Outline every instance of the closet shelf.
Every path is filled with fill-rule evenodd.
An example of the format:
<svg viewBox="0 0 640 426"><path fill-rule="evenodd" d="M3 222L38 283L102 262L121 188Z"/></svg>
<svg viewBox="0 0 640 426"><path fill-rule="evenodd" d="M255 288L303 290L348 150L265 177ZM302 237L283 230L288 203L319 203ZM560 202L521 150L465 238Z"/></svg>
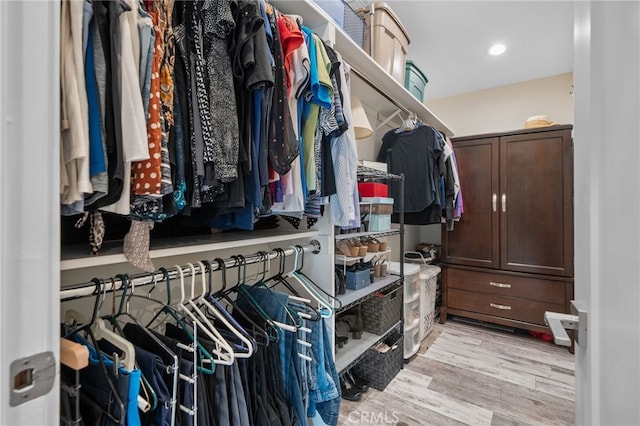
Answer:
<svg viewBox="0 0 640 426"><path fill-rule="evenodd" d="M328 23L332 24L335 29L335 43L334 48L341 54L343 58L353 69L355 76L352 80L351 91L359 96L364 105L377 112L390 115L399 109L409 112L414 112L420 120L443 132L448 136L452 136L453 132L431 111L420 101L413 96L401 83L396 80L376 62L338 26L334 24L330 16L311 0L272 0L271 3L283 13L299 15L303 18L304 25L320 33L322 28Z"/></svg>
<svg viewBox="0 0 640 426"><path fill-rule="evenodd" d="M400 235L400 228L396 229L392 229L387 231L363 232L357 233L335 234L335 240L350 239L354 238L369 237L383 237L395 235Z"/></svg>
<svg viewBox="0 0 640 426"><path fill-rule="evenodd" d="M401 320L388 329L384 334L378 335L363 331L361 339L352 339L350 336L347 343L341 348L336 348L335 359L335 363L338 374L340 374L354 365L363 357L367 350L382 341L394 330L401 324Z"/></svg>
<svg viewBox="0 0 640 426"><path fill-rule="evenodd" d="M367 286L358 290L346 290L346 293L341 295L337 295L338 300L341 302L342 306L339 311L342 311L348 309L355 303L360 303L365 300L366 297L371 295L375 292L399 281L401 277L392 274L386 277L376 279L374 282Z"/></svg>
<svg viewBox="0 0 640 426"><path fill-rule="evenodd" d="M354 257L342 255L335 255L335 260L340 262L345 263L362 259L366 261L370 260L373 257L377 255L381 255L388 254L392 252L392 250L388 249L389 250L374 252L369 252L364 256L358 256Z"/></svg>
<svg viewBox="0 0 640 426"><path fill-rule="evenodd" d="M371 168L360 165L358 165L357 172L357 177L360 179L375 179L382 180L386 179L397 180L403 179L403 176L394 174Z"/></svg>
<svg viewBox="0 0 640 426"><path fill-rule="evenodd" d="M276 228L267 230L228 232L206 235L160 239L156 241L151 240L150 257L154 259L179 255L191 254L244 247L252 245L265 244L315 237L320 234L318 230L302 231ZM100 255L94 256L88 255L89 248L86 244L63 247L60 270L69 270L121 263L126 263L127 259L122 252L122 240L117 241L105 242Z"/></svg>

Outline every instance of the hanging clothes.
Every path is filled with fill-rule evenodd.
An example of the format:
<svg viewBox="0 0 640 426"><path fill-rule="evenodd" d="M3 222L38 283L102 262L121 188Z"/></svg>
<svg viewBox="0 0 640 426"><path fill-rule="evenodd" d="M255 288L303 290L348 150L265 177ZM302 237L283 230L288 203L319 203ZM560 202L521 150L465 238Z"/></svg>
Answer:
<svg viewBox="0 0 640 426"><path fill-rule="evenodd" d="M389 172L395 174L404 173L406 182L410 182L405 188L405 224L423 225L441 222L443 200L441 199L440 182L441 176L446 172L443 151L443 142L435 136L434 131L431 127L424 125L419 125L415 128L410 130L392 130L383 135L382 142L376 161L387 163ZM396 181L389 184L390 196L395 199L400 199L400 186ZM393 212L398 214L399 206L395 203Z"/></svg>

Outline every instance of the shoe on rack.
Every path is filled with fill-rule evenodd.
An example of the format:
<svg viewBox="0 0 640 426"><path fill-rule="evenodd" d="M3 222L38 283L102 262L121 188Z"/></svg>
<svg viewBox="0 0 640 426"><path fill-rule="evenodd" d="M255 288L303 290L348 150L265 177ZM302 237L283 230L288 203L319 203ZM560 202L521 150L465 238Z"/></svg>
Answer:
<svg viewBox="0 0 640 426"><path fill-rule="evenodd" d="M336 347L340 349L342 349L344 346L348 341L348 337L342 336L336 336Z"/></svg>
<svg viewBox="0 0 640 426"><path fill-rule="evenodd" d="M346 379L354 388L363 393L368 392L369 388L368 384L363 380L357 376L350 370L348 370L344 375Z"/></svg>
<svg viewBox="0 0 640 426"><path fill-rule="evenodd" d="M343 398L350 401L360 401L362 397L362 393L356 388L345 380L345 378L342 374L340 377L340 382L342 397Z"/></svg>

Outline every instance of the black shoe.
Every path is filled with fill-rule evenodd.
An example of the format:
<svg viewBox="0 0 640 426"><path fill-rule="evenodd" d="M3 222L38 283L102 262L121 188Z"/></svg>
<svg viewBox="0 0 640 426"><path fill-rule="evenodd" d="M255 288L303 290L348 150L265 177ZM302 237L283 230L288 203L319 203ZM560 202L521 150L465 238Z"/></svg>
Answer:
<svg viewBox="0 0 640 426"><path fill-rule="evenodd" d="M368 391L369 387L367 383L363 380L357 376L350 370L343 375L347 378L346 379L354 388L363 393Z"/></svg>
<svg viewBox="0 0 640 426"><path fill-rule="evenodd" d="M344 376L340 376L340 382L342 397L343 398L350 401L360 401L362 397L362 393L356 388L345 380Z"/></svg>
<svg viewBox="0 0 640 426"><path fill-rule="evenodd" d="M336 347L341 349L348 341L348 337L340 336L336 336Z"/></svg>

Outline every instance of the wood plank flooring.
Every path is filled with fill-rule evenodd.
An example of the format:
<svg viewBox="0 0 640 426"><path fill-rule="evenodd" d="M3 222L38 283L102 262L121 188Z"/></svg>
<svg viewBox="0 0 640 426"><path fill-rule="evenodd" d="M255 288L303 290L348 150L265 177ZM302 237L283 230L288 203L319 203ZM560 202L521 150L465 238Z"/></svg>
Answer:
<svg viewBox="0 0 640 426"><path fill-rule="evenodd" d="M424 341L419 353L382 392L372 389L358 402L342 401L339 425L376 424L394 424L399 426L448 425L494 426L511 425L574 425L574 356L564 348L525 335L506 332L455 321L449 321L442 325L436 324L433 333Z"/></svg>

